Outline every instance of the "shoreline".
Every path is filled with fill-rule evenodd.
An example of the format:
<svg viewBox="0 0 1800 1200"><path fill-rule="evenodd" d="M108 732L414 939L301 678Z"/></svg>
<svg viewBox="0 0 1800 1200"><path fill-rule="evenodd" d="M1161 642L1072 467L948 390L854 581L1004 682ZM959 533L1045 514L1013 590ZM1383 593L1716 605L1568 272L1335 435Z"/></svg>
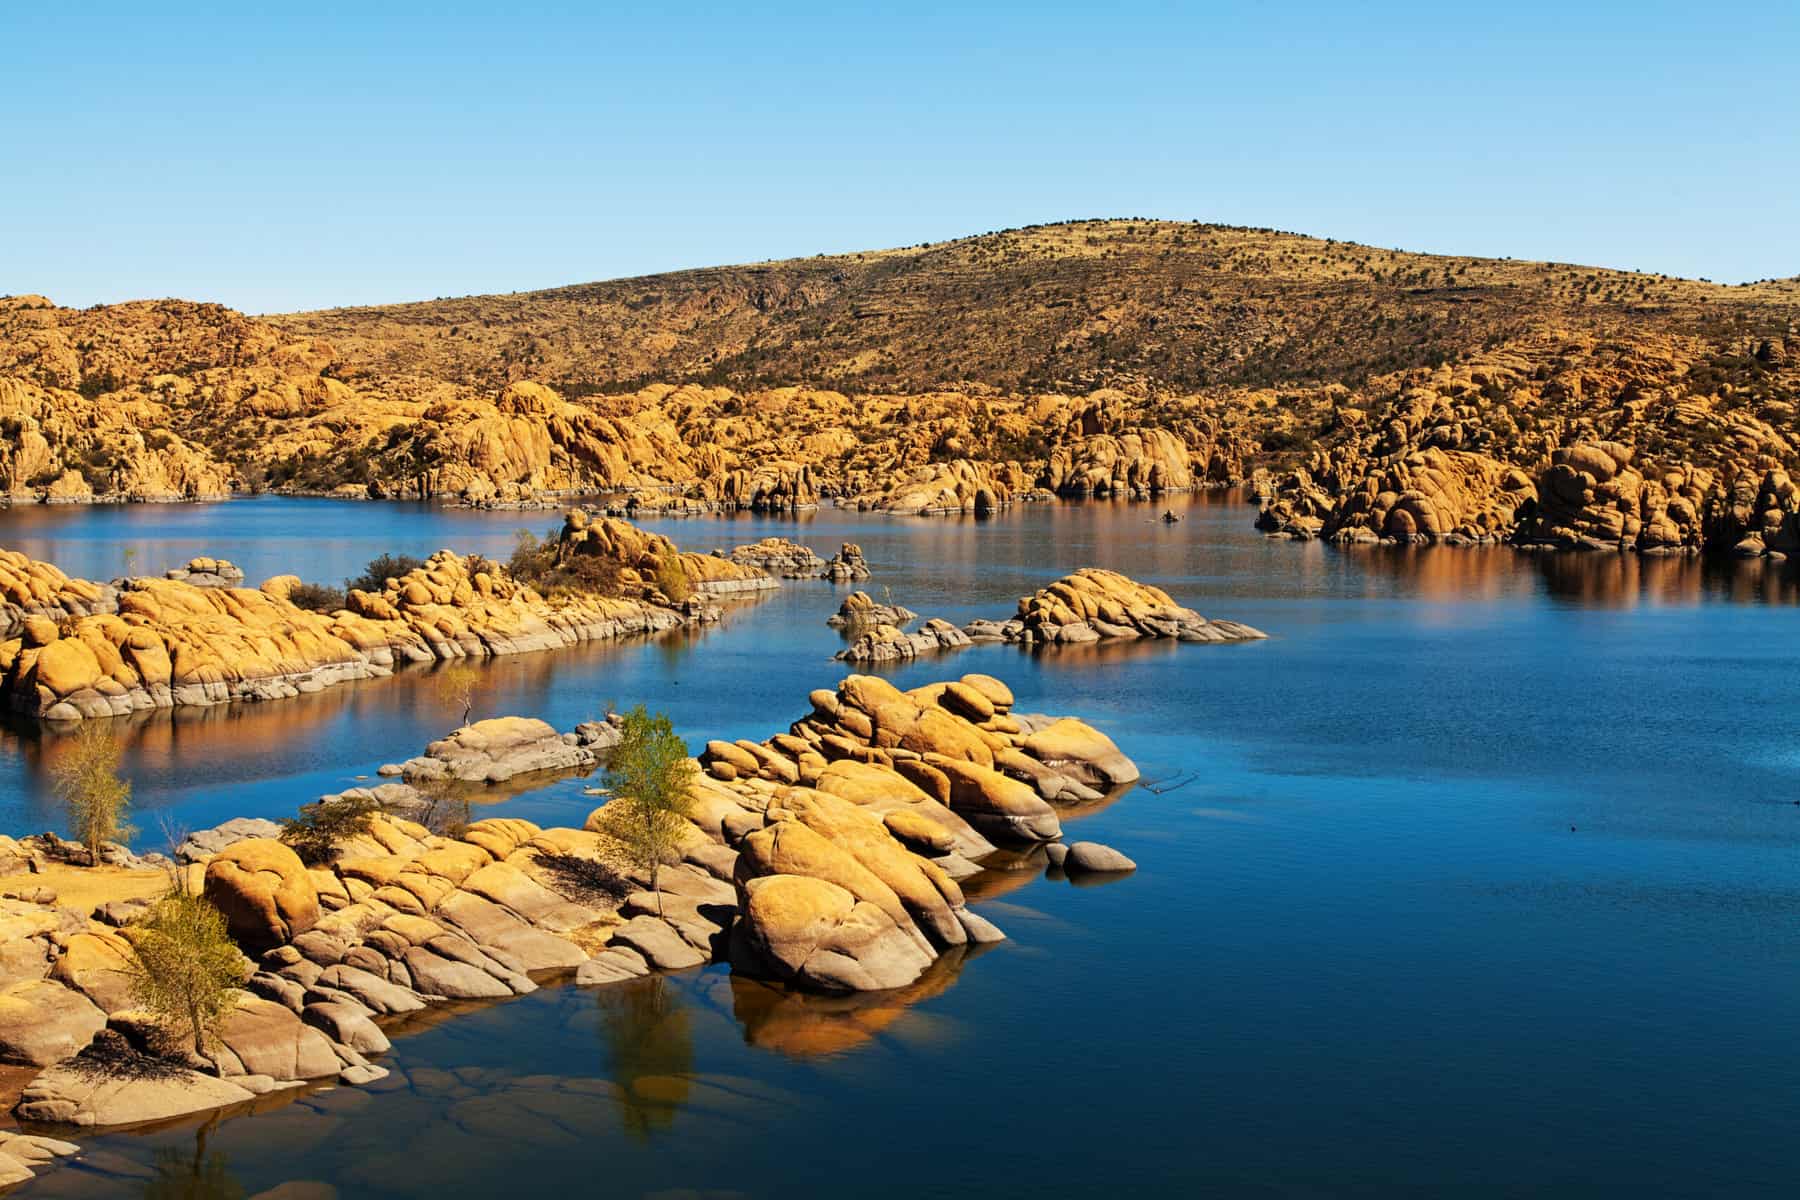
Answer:
<svg viewBox="0 0 1800 1200"><path fill-rule="evenodd" d="M139 497L118 495L24 499L15 495L0 495L0 513L13 508L72 508L141 505L209 505L267 498L433 506L472 512L558 513L579 506L606 517L641 520L747 516L790 518L801 524L807 515L827 510L892 517L970 517L981 521L1017 505L1162 504L1174 499L1243 490L1245 504L1259 508L1251 523L1266 540L1300 543L1316 542L1337 548L1375 546L1391 548L1422 546L1468 549L1503 547L1526 552L1585 555L1611 552L1653 558L1694 558L1713 562L1762 560L1779 564L1791 556L1775 546L1748 553L1740 544L1709 541L1682 545L1637 545L1628 540L1525 538L1516 534L1479 536L1419 533L1407 537L1381 536L1361 527L1345 527L1328 535L1293 526L1268 526L1263 519L1268 498L1259 495L1248 478L1237 483L1205 481L1186 488L1164 489L1137 494L1065 494L1035 491L1018 494L990 508L959 505L900 511L848 497L821 496L816 502L761 506L728 501L683 498L666 505L619 502L616 497L642 494L572 490L542 493L544 498L485 502L442 497L414 498L349 494L337 491L274 489L200 496Z"/></svg>

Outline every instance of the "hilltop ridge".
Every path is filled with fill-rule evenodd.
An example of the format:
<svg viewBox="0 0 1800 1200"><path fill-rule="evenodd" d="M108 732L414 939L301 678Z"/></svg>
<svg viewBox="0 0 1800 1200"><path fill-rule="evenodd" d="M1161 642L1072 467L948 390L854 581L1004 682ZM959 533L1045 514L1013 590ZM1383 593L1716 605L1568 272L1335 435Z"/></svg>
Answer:
<svg viewBox="0 0 1800 1200"><path fill-rule="evenodd" d="M1548 326L1601 334L1635 323L1664 332L1765 325L1800 310L1800 280L1733 286L1595 267L1405 252L1263 229L1148 220L1102 220L1027 227L914 247L693 270L526 292L283 315L268 320L291 334L326 338L380 375L424 374L489 388L530 377L569 393L634 389L650 382L692 382L747 387L811 384L866 391L916 391L975 384L1011 391L1081 391L1139 384L1181 392L1216 386L1341 382L1452 357Z"/></svg>
<svg viewBox="0 0 1800 1200"><path fill-rule="evenodd" d="M576 494L623 493L631 511L800 510L828 500L898 513L985 512L1031 498L1131 496L1249 483L1271 534L1344 540L1514 541L1663 551L1735 546L1742 553L1800 553L1796 407L1800 402L1800 279L1734 286L1562 264L1419 255L1271 231L1150 221L1086 221L994 233L926 246L685 272L515 294L254 318L216 305L164 299L70 311L35 296L0 301L0 493L18 502L198 498L254 489L533 505Z"/></svg>

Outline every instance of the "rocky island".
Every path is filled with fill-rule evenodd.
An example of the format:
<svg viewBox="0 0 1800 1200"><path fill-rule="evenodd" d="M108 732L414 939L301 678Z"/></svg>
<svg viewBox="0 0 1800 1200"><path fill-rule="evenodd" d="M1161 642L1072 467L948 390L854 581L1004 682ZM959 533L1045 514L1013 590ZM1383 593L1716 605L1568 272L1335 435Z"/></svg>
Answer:
<svg viewBox="0 0 1800 1200"><path fill-rule="evenodd" d="M663 630L717 619L707 597L755 594L779 585L759 569L712 556L680 552L669 540L608 517L593 523L577 512L570 516L554 554L558 562L593 568L579 587L560 586L548 597L491 561L444 551L374 591L351 589L335 612L310 611L292 602L301 581L292 575L272 577L255 590L237 587L243 572L211 560L199 560L165 578L124 579L104 584L69 578L53 566L0 549L0 687L0 701L11 710L54 721L121 715L140 710L282 698L391 672L397 665L522 653Z"/></svg>

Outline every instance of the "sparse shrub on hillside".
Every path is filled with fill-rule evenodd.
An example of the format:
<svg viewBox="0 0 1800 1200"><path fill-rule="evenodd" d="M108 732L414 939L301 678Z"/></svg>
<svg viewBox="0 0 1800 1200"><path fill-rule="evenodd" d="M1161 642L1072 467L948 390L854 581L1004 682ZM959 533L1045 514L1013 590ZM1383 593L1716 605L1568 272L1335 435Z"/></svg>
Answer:
<svg viewBox="0 0 1800 1200"><path fill-rule="evenodd" d="M585 595L617 596L620 589L620 568L617 562L597 555L565 553L555 537L539 539L528 531L520 529L507 569L512 578L528 585L551 598Z"/></svg>
<svg viewBox="0 0 1800 1200"><path fill-rule="evenodd" d="M384 590L387 579L403 577L410 572L425 565L423 560L407 555L383 554L369 562L361 574L346 581L345 591L358 590L377 593Z"/></svg>
<svg viewBox="0 0 1800 1200"><path fill-rule="evenodd" d="M345 796L330 800L323 800L305 807L296 817L284 820L280 837L307 865L318 865L329 861L335 849L344 841L368 830L373 816L381 810L377 801L367 797Z"/></svg>
<svg viewBox="0 0 1800 1200"><path fill-rule="evenodd" d="M679 604L690 598L693 592L693 587L681 565L677 555L669 552L660 559L654 577L655 588L671 601Z"/></svg>
<svg viewBox="0 0 1800 1200"><path fill-rule="evenodd" d="M327 585L314 583L302 583L292 588L288 595L289 601L297 607L309 611L329 614L344 608L347 599L344 590Z"/></svg>

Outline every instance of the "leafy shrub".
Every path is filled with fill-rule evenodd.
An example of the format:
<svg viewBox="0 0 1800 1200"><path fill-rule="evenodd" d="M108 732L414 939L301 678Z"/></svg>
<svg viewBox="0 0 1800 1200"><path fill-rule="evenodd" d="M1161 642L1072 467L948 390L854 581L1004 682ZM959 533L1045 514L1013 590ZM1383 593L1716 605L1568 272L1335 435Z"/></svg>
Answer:
<svg viewBox="0 0 1800 1200"><path fill-rule="evenodd" d="M346 580L345 591L357 590L378 593L384 590L387 579L401 577L425 565L424 561L413 556L384 554L369 562L361 575Z"/></svg>
<svg viewBox="0 0 1800 1200"><path fill-rule="evenodd" d="M553 538L539 539L527 531L520 530L507 570L512 578L552 597L587 595L617 596L620 589L620 566L615 560L592 554L564 553L560 542Z"/></svg>
<svg viewBox="0 0 1800 1200"><path fill-rule="evenodd" d="M56 792L68 811L71 830L88 850L90 865L100 866L102 849L107 842L127 840L134 830L124 822L132 785L118 776L120 746L110 733L97 724L84 725L72 745L50 768Z"/></svg>
<svg viewBox="0 0 1800 1200"><path fill-rule="evenodd" d="M327 863L340 843L369 829L373 815L380 811L380 805L370 797L341 796L333 799L323 800L303 808L298 816L283 821L280 840L289 845L308 866Z"/></svg>
<svg viewBox="0 0 1800 1200"><path fill-rule="evenodd" d="M135 1002L149 1010L166 1029L179 1030L191 1037L194 1052L202 1056L220 1020L234 1008L235 988L246 975L244 958L229 936L225 919L218 909L201 897L177 890L162 898L129 927L134 957L126 972Z"/></svg>
<svg viewBox="0 0 1800 1200"><path fill-rule="evenodd" d="M289 591L288 600L298 608L321 613L333 613L345 607L346 597L344 590L327 585L311 583L301 583Z"/></svg>
<svg viewBox="0 0 1800 1200"><path fill-rule="evenodd" d="M693 588L681 565L677 556L671 553L663 555L658 564L654 578L654 582L658 590L672 602L682 603L692 595Z"/></svg>

